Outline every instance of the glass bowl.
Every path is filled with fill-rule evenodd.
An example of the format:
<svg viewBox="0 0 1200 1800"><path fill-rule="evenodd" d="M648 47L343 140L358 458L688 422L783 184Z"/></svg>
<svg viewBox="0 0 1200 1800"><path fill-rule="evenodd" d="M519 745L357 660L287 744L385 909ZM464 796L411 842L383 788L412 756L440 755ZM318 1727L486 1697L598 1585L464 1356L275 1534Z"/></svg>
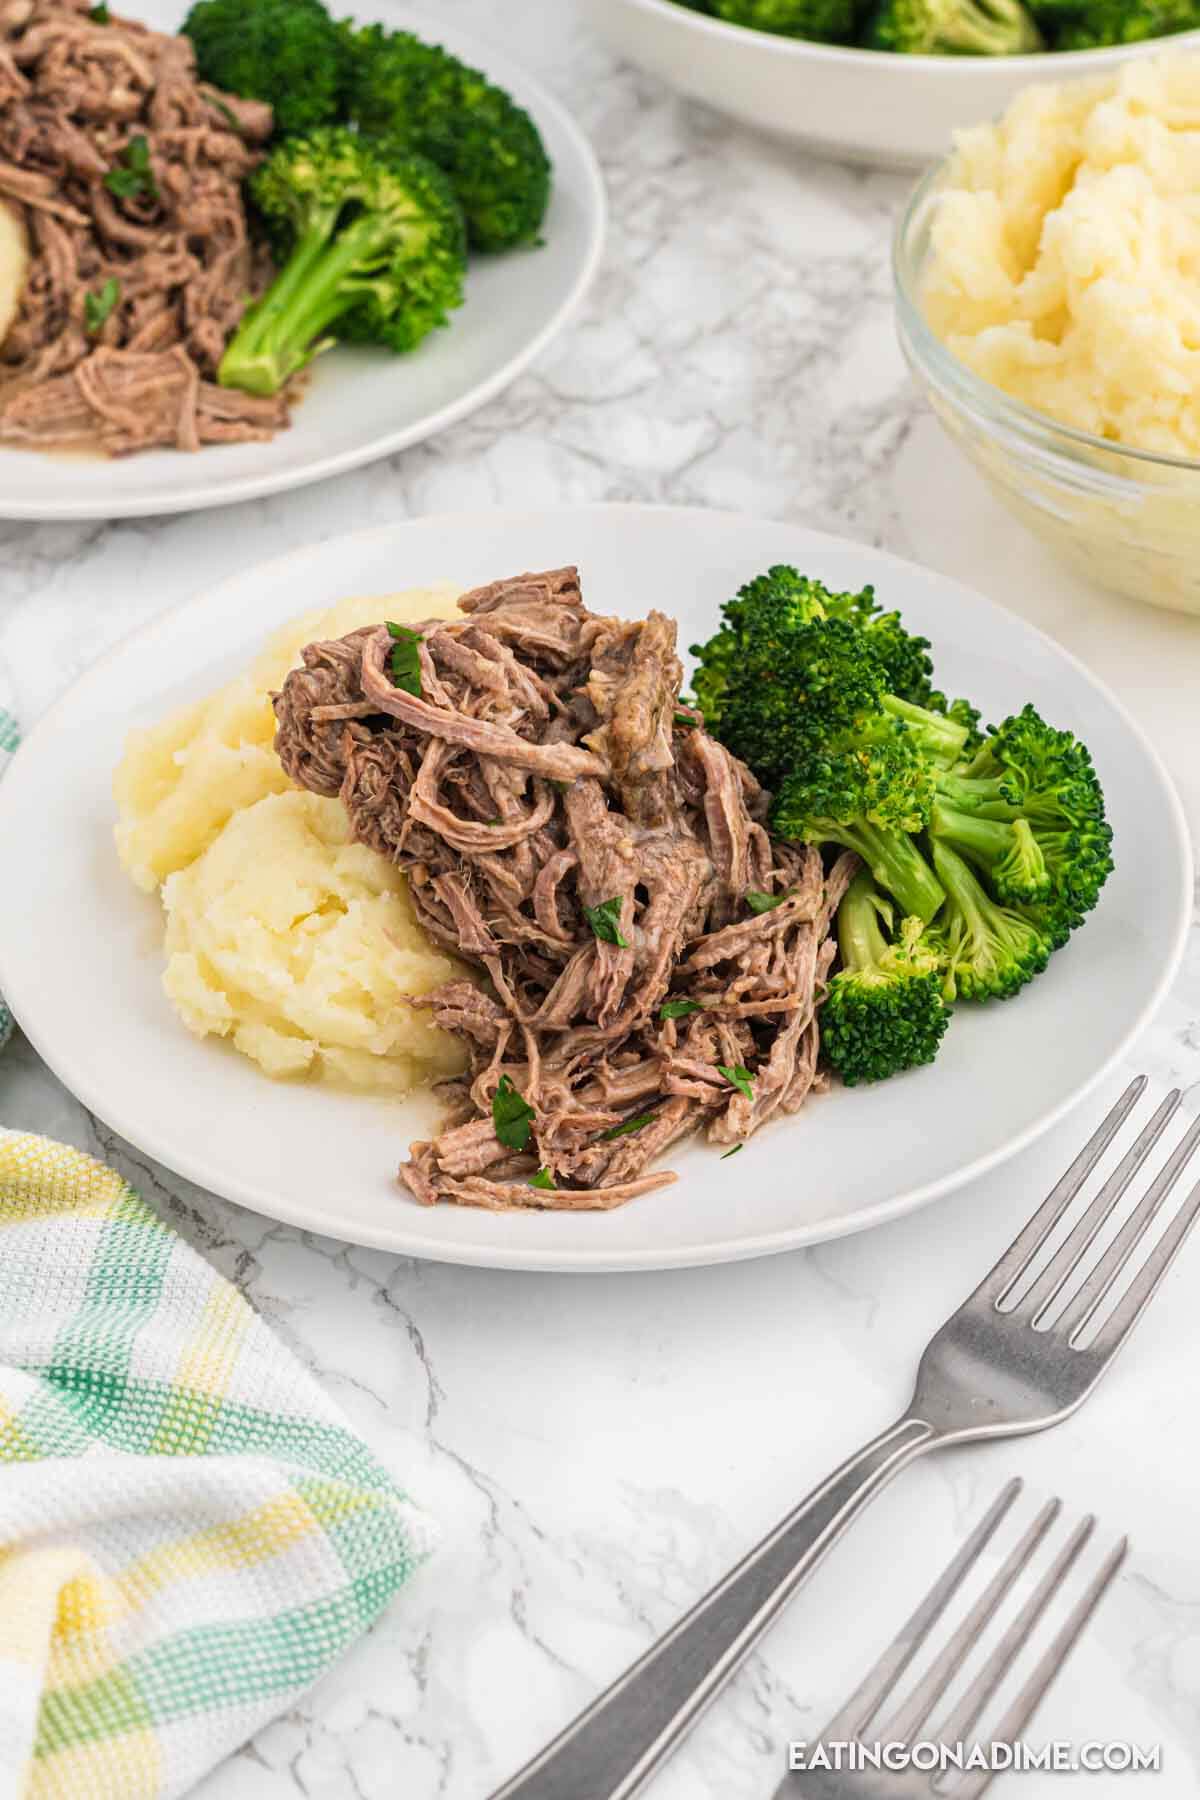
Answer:
<svg viewBox="0 0 1200 1800"><path fill-rule="evenodd" d="M969 369L936 337L926 320L918 297L930 247L931 224L949 164L933 168L917 186L896 228L893 256L897 329L902 350L942 426L975 465L1007 508L1084 576L1125 596L1171 610L1200 615L1200 462L1121 446L1062 424L1014 399Z"/></svg>

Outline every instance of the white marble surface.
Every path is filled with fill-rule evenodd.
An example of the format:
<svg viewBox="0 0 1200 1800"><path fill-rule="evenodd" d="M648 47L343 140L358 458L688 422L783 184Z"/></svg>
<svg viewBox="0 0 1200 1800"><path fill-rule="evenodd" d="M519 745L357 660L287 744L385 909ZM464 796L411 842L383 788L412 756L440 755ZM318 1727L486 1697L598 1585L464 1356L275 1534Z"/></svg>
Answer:
<svg viewBox="0 0 1200 1800"><path fill-rule="evenodd" d="M793 1499L900 1408L918 1348L1024 1218L1102 1102L995 1178L886 1230L769 1262L656 1277L526 1277L416 1264L277 1227L158 1170L82 1111L19 1039L0 1062L0 1120L71 1140L111 1159L248 1294L336 1394L353 1420L443 1523L446 1544L377 1630L320 1687L213 1776L204 1794L224 1800L479 1800L709 1584ZM601 279L578 323L507 396L435 442L340 481L229 511L120 525L0 526L0 694L28 721L121 634L230 569L317 537L438 508L609 498L705 503L797 518L889 547L971 581L1042 623L1118 687L1176 771L1194 827L1200 826L1200 779L1188 703L1200 680L1200 624L1132 608L1089 591L1050 562L962 467L909 387L891 334L887 235L901 180L815 164L725 125L615 63L581 31L566 0L442 0L445 14L503 40L573 104L598 145L610 186L614 224ZM1032 1736L1162 1741L1161 1776L1089 1778L1087 1795L1193 1795L1200 1786L1200 1452L1195 1441L1200 1245L1193 1245L1123 1362L1078 1419L1041 1438L949 1454L907 1473L820 1573L653 1791L657 1800L766 1800L783 1772L786 1740L811 1734L830 1713L1002 1480L1014 1472L1134 1537L1135 1555ZM1133 1061L1200 1099L1200 932L1182 977ZM1064 1791L1055 1777L1026 1775L1019 1790L1033 1800Z"/></svg>

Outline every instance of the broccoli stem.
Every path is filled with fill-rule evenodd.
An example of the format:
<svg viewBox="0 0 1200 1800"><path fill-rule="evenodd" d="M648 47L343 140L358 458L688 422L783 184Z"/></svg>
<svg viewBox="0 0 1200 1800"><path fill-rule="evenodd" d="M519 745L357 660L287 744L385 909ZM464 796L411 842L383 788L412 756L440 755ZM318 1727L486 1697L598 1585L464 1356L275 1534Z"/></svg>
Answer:
<svg viewBox="0 0 1200 1800"><path fill-rule="evenodd" d="M885 694L881 703L885 713L905 724L932 758L949 766L961 756L969 734L968 729L957 721L889 694Z"/></svg>
<svg viewBox="0 0 1200 1800"><path fill-rule="evenodd" d="M1027 820L1019 817L1007 822L955 809L939 799L932 809L930 831L937 842L948 843L991 881L995 894L1002 900L1039 900L1047 897L1052 884L1045 857Z"/></svg>
<svg viewBox="0 0 1200 1800"><path fill-rule="evenodd" d="M1034 51L1044 48L1041 35L1025 8L1014 0L964 0L944 20L939 48L968 53L1000 55Z"/></svg>
<svg viewBox="0 0 1200 1800"><path fill-rule="evenodd" d="M902 832L885 829L860 819L849 825L830 820L814 820L807 835L814 841L837 843L861 856L877 884L893 896L899 905L902 915L916 917L927 923L933 918L945 900L945 890L929 866L912 837Z"/></svg>
<svg viewBox="0 0 1200 1800"><path fill-rule="evenodd" d="M880 899L873 877L865 870L861 870L849 884L837 913L837 932L842 968L865 975L878 966L889 945L880 927L879 909Z"/></svg>
<svg viewBox="0 0 1200 1800"><path fill-rule="evenodd" d="M981 815L968 813L949 806L940 800L935 802L930 822L930 829L934 836L950 843L960 854L983 864L986 870L1013 852L1013 824Z"/></svg>
<svg viewBox="0 0 1200 1800"><path fill-rule="evenodd" d="M973 814L981 818L1003 821L1020 817L1023 809L1008 797L1006 781L993 777L976 777L956 771L941 770L935 775L938 794L956 811Z"/></svg>
<svg viewBox="0 0 1200 1800"><path fill-rule="evenodd" d="M937 872L950 902L962 915L966 925L966 935L971 938L986 935L989 923L987 914L991 909L986 895L980 886L968 863L957 855L948 845L935 841L933 851Z"/></svg>
<svg viewBox="0 0 1200 1800"><path fill-rule="evenodd" d="M300 236L286 265L267 293L247 314L223 356L219 371L219 383L259 394L274 394L325 346L324 333L353 300L356 286L349 279L383 235L374 216L361 216L330 241L337 222L337 212L329 208Z"/></svg>

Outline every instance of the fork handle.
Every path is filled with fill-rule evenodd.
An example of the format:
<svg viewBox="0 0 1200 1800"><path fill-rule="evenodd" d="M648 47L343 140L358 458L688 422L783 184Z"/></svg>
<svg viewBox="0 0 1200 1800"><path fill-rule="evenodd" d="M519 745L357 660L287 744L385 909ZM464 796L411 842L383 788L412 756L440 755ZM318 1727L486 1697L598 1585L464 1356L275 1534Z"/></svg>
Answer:
<svg viewBox="0 0 1200 1800"><path fill-rule="evenodd" d="M908 1414L845 1462L792 1511L674 1626L515 1777L495 1792L491 1800L631 1800L740 1666L795 1591L863 1507L906 1463L933 1446L938 1437L932 1425Z"/></svg>

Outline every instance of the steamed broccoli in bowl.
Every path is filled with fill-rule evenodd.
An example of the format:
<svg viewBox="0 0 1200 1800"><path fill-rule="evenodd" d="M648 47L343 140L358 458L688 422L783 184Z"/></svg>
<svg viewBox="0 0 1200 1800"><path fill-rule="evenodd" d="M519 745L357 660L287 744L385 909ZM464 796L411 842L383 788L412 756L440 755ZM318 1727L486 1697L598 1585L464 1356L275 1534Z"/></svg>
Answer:
<svg viewBox="0 0 1200 1800"><path fill-rule="evenodd" d="M1033 12L1055 51L1083 50L1154 39L1200 28L1200 0L1033 0Z"/></svg>
<svg viewBox="0 0 1200 1800"><path fill-rule="evenodd" d="M890 53L929 55L994 56L1080 50L1148 40L1200 28L1200 0L1031 0L845 0L673 0L674 4L720 21L782 38L841 44Z"/></svg>
<svg viewBox="0 0 1200 1800"><path fill-rule="evenodd" d="M911 54L1004 55L1035 52L1045 48L1045 42L1032 16L1020 0L885 0L865 26L862 41L865 47Z"/></svg>
<svg viewBox="0 0 1200 1800"><path fill-rule="evenodd" d="M711 0L702 9L727 23L781 36L822 41L845 41L854 28L855 10L854 0Z"/></svg>
<svg viewBox="0 0 1200 1800"><path fill-rule="evenodd" d="M978 709L935 688L928 640L909 631L897 613L883 611L872 590L839 594L788 565L776 565L746 584L723 606L721 626L707 642L691 647L699 662L692 688L706 725L769 790L769 828L776 838L819 845L827 858L850 849L862 863L837 912L840 969L832 977L820 1024L826 1063L849 1084L882 1078L933 1060L954 1004L1008 999L1037 977L1096 905L1113 864L1102 788L1087 749L1072 732L1051 726L1030 704L981 733Z"/></svg>

